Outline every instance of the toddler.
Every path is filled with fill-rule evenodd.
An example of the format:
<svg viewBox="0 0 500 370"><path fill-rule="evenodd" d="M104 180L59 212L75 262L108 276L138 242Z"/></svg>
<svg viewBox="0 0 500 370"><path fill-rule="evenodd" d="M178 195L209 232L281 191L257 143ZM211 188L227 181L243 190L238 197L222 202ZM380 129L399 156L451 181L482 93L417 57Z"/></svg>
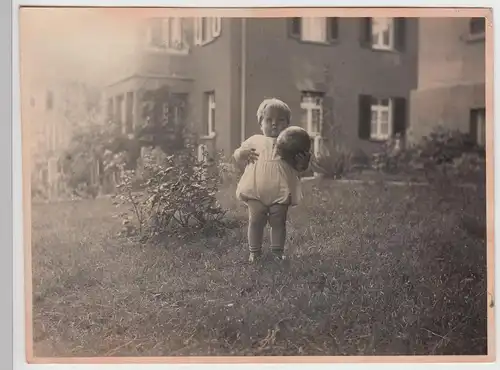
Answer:
<svg viewBox="0 0 500 370"><path fill-rule="evenodd" d="M288 208L298 204L302 198L301 184L299 176L299 172L307 169L310 157L305 153L298 154L296 160L297 168L293 167L278 156L275 149L276 139L280 133L290 125L291 112L288 106L280 100L273 98L264 100L260 105L257 112L257 119L263 134L255 135L246 140L234 153L235 160L240 164L246 166L243 174L238 184L236 192L237 197L247 205L249 214L248 238L250 253L249 262L255 261L261 254L264 229L268 222L271 228L271 251L279 259L283 259Z"/></svg>

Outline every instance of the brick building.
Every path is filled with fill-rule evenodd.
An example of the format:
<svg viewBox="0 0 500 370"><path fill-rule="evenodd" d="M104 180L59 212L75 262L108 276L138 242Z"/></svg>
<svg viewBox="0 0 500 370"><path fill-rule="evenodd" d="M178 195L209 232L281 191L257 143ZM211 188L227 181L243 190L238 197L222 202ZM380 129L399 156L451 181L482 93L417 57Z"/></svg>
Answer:
<svg viewBox="0 0 500 370"><path fill-rule="evenodd" d="M175 18L149 19L141 24L135 49L130 58L130 68L111 80L105 91L109 114L121 121L125 132L141 124L141 95L147 89L167 85L175 92L185 95L188 102L188 120L198 131L207 147L221 149L228 155L238 147L242 140L259 131L255 116L258 105L264 97L278 97L288 103L292 110L293 124L304 126L313 136L332 138L354 150L359 149L367 153L375 149L385 140L398 132L404 133L408 119L410 91L417 85L417 52L418 20L413 18L316 18ZM335 134L328 130L334 126Z"/></svg>
<svg viewBox="0 0 500 370"><path fill-rule="evenodd" d="M428 134L438 125L451 129L456 129L470 133L480 145L484 145L485 131L485 18L461 18L423 18L419 22L418 86L411 94L411 116L409 134L409 139L415 141Z"/></svg>

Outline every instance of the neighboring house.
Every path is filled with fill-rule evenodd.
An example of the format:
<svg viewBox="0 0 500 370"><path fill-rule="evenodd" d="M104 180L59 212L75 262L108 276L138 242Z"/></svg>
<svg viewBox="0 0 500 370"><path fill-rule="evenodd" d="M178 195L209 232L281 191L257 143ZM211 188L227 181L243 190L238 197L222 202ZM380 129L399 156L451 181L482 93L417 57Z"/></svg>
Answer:
<svg viewBox="0 0 500 370"><path fill-rule="evenodd" d="M121 125L123 134L131 134L143 121L143 112L146 104L143 100L145 91L157 89L162 86L169 86L173 93L186 95L192 90L192 73L190 53L192 42L189 38L192 33L192 21L180 18L153 18L142 22L137 26L136 38L131 47L128 57L124 58L123 65L119 66L109 78L109 82L104 90L104 96L107 113L107 119L112 119Z"/></svg>
<svg viewBox="0 0 500 370"><path fill-rule="evenodd" d="M26 143L29 143L32 190L40 196L52 199L59 197L65 190L60 163L60 159L71 140L77 126L87 121L83 119L78 119L78 115L87 111L87 98L85 86L77 82L57 80L57 79L30 76L23 81L22 100L22 121L26 128Z"/></svg>
<svg viewBox="0 0 500 370"><path fill-rule="evenodd" d="M358 149L369 153L396 133L404 134L407 123L409 93L417 84L417 40L418 20L413 18L226 18L208 17L204 18L148 20L142 25L133 60L134 67L106 89L109 113L123 122L124 132L129 131L140 122L140 96L144 89L164 85L171 86L174 91L185 94L189 104L188 120L196 127L203 142L210 151L216 148L229 155L248 137L260 131L255 117L258 106L265 97L277 97L288 103L292 111L293 124L303 126L314 136L332 139L352 150Z"/></svg>
<svg viewBox="0 0 500 370"><path fill-rule="evenodd" d="M67 144L69 137L61 112L62 95L56 84L49 84L45 81L35 80L26 81L26 88L23 92L22 114L23 118L23 125L26 125L26 144L29 143L31 168L32 190L42 196L50 198L56 197L61 190L60 177L60 169L58 163L58 157L61 149Z"/></svg>
<svg viewBox="0 0 500 370"><path fill-rule="evenodd" d="M480 145L484 145L485 137L485 18L453 18L424 18L420 19L419 34L418 86L411 94L411 113L409 139L414 142L427 135L439 125L449 129L457 129L463 132L469 132L474 140Z"/></svg>

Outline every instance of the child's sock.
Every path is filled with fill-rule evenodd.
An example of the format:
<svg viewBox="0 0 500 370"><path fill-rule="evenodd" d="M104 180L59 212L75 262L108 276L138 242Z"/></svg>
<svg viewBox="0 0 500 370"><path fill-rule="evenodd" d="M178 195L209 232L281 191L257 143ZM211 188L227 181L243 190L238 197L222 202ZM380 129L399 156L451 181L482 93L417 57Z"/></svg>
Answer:
<svg viewBox="0 0 500 370"><path fill-rule="evenodd" d="M284 251L283 247L279 246L271 246L271 251L273 256L278 259L284 259Z"/></svg>
<svg viewBox="0 0 500 370"><path fill-rule="evenodd" d="M261 251L250 251L249 260L249 262L254 262L258 260L261 256L262 255Z"/></svg>

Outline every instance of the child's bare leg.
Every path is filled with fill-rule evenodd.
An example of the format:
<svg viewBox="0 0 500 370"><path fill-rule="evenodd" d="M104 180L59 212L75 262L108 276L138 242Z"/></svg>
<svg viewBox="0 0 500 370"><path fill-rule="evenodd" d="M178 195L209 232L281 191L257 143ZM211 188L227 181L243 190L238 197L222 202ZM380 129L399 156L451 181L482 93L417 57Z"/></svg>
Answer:
<svg viewBox="0 0 500 370"><path fill-rule="evenodd" d="M282 257L284 252L284 248L286 237L286 227L287 215L289 206L286 204L275 204L270 207L269 216L269 223L271 227L271 250L276 256Z"/></svg>
<svg viewBox="0 0 500 370"><path fill-rule="evenodd" d="M250 252L250 259L252 260L256 257L260 256L262 252L262 246L264 230L268 220L268 208L264 204L257 200L250 200L247 202L249 214L248 237L249 246Z"/></svg>

